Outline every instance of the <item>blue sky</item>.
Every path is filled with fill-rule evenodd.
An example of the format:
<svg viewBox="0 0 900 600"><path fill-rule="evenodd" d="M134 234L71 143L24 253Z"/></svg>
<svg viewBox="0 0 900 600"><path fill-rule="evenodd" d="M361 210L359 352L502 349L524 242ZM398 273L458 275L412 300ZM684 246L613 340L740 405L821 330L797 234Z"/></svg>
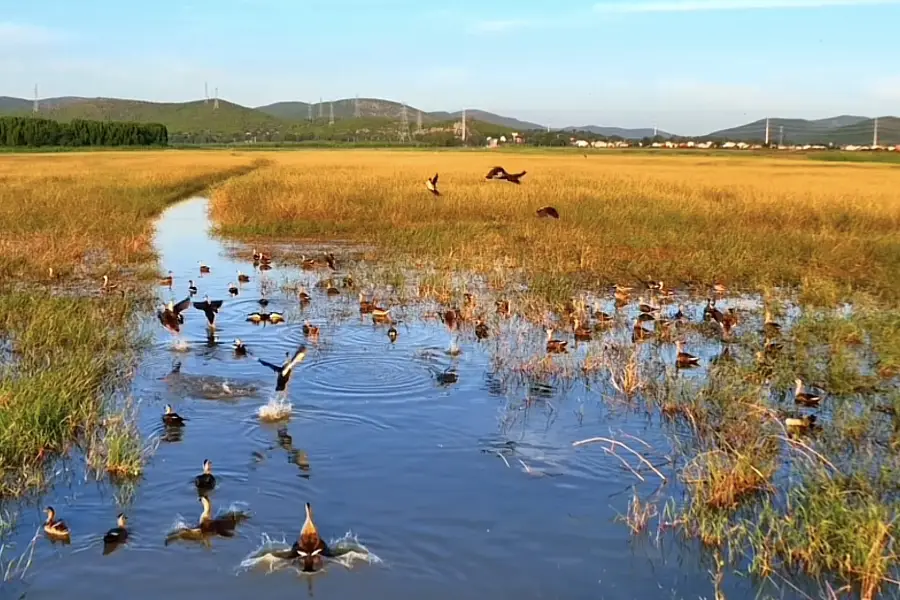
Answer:
<svg viewBox="0 0 900 600"><path fill-rule="evenodd" d="M837 114L900 115L899 0L568 0L564 2L493 0L434 3L406 0L158 0L146 2L47 0L32 2L0 0L0 95L31 97L36 82L41 96L77 95L127 97L161 101L180 101L202 97L204 81L223 98L250 106L283 100L312 100L359 96L387 97L427 110L480 108L553 126L580 125L656 126L675 133L697 134L767 116L823 117Z"/></svg>

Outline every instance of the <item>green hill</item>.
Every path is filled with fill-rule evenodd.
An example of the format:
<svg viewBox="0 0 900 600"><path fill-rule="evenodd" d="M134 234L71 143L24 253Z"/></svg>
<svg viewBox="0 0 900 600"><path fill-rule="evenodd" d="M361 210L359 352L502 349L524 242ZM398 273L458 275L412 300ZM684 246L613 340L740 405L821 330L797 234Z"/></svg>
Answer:
<svg viewBox="0 0 900 600"><path fill-rule="evenodd" d="M873 142L874 119L847 115L816 120L773 118L769 119L769 142L778 143L783 140L784 144L826 144L843 145L847 144L868 145ZM740 126L710 133L707 137L717 139L727 139L736 141L761 142L765 140L766 121L763 119ZM883 145L890 144L900 144L900 120L896 117L879 117L879 143Z"/></svg>
<svg viewBox="0 0 900 600"><path fill-rule="evenodd" d="M257 110L278 118L293 121L305 121L309 119L311 106L313 119L328 119L332 110L335 120L356 118L356 106L359 110L359 118L384 118L396 120L401 120L403 107L401 103L388 100L372 98L347 98L329 102L309 103L297 101L293 102L280 102L254 108ZM414 125L420 110L407 105L407 117L409 122ZM428 113L422 111L423 123L437 120Z"/></svg>

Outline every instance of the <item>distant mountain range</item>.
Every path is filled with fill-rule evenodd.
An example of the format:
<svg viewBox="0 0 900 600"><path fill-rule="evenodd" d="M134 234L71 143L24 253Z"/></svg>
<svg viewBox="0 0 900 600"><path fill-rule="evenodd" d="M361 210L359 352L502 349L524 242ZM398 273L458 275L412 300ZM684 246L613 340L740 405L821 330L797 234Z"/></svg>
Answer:
<svg viewBox="0 0 900 600"><path fill-rule="evenodd" d="M348 132L392 128L392 123L402 119L404 107L401 103L377 98L350 98L320 103L282 102L251 108L219 99L219 109L213 110L214 100L200 100L178 103L162 103L112 98L58 97L39 100L39 116L65 121L78 118L101 120L126 120L164 123L174 134L195 134L199 132L232 137L261 134L301 133L313 127L323 128L332 115L335 120L347 122L341 127ZM843 115L819 120L770 118L769 123L770 142L799 143L871 144L875 124L873 119L861 116ZM466 109L467 120L492 126L494 130L523 131L548 129L543 125L476 109ZM766 129L765 119L696 137L754 142L764 142ZM654 136L654 128L626 128L585 125L560 128L555 131L584 132L608 137L615 136L633 140ZM406 117L412 130L420 118L424 128L446 125L461 118L461 111L451 112L440 111L428 112L406 105ZM880 144L900 144L900 118L882 116L878 121ZM33 100L0 95L0 115L22 115L32 113ZM665 138L678 136L668 132L658 131L658 135Z"/></svg>

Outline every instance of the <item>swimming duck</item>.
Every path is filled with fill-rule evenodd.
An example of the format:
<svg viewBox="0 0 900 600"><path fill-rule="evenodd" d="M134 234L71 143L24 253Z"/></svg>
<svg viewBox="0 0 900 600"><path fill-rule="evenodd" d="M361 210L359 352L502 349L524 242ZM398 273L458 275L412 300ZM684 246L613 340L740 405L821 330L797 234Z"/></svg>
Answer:
<svg viewBox="0 0 900 600"><path fill-rule="evenodd" d="M306 258L305 255L301 255L300 265L302 269L306 270L310 270L315 268L315 262L316 262L314 258Z"/></svg>
<svg viewBox="0 0 900 600"><path fill-rule="evenodd" d="M385 309L377 306L373 306L371 313L373 323L379 323L392 322L390 315L390 309Z"/></svg>
<svg viewBox="0 0 900 600"><path fill-rule="evenodd" d="M808 415L801 417L787 417L784 421L785 426L789 429L801 431L815 428L815 424L817 419L816 415Z"/></svg>
<svg viewBox="0 0 900 600"><path fill-rule="evenodd" d="M683 344L680 340L676 342L676 365L680 368L685 368L699 365L700 358L683 351Z"/></svg>
<svg viewBox="0 0 900 600"><path fill-rule="evenodd" d="M171 287L173 282L173 272L170 270L168 273L167 277L159 279L159 285Z"/></svg>
<svg viewBox="0 0 900 600"><path fill-rule="evenodd" d="M204 459L203 464L203 472L199 475L195 477L195 485L199 491L208 491L214 489L216 484L216 480L211 471L212 469L212 462L208 459Z"/></svg>
<svg viewBox="0 0 900 600"><path fill-rule="evenodd" d="M574 337L576 341L590 341L592 338L592 333L590 329L581 325L580 320L576 317L574 320Z"/></svg>
<svg viewBox="0 0 900 600"><path fill-rule="evenodd" d="M673 316L672 319L677 321L681 321L686 320L686 316L683 310L683 308L681 304L679 304L676 312Z"/></svg>
<svg viewBox="0 0 900 600"><path fill-rule="evenodd" d="M212 533L226 537L232 537L234 534L234 529L244 516L234 512L230 512L218 517L213 517L211 503L207 496L201 495L198 499L203 508L199 520L197 528L203 533Z"/></svg>
<svg viewBox="0 0 900 600"><path fill-rule="evenodd" d="M306 304L310 302L311 298L309 294L305 290L305 288L301 287L298 293L299 300L302 304Z"/></svg>
<svg viewBox="0 0 900 600"><path fill-rule="evenodd" d="M340 290L336 287L330 278L327 283L326 290L326 294L329 296L340 295Z"/></svg>
<svg viewBox="0 0 900 600"><path fill-rule="evenodd" d="M168 426L174 426L179 427L184 426L185 422L184 418L175 412L170 404L166 404L164 408L164 413L162 417L163 423Z"/></svg>
<svg viewBox="0 0 900 600"><path fill-rule="evenodd" d="M198 291L198 289L193 280L192 279L188 281L189 285L188 289L189 293L191 296L195 295Z"/></svg>
<svg viewBox="0 0 900 600"><path fill-rule="evenodd" d="M365 314L371 313L375 307L375 303L365 299L364 295L361 291L358 296L359 298L359 305L360 313Z"/></svg>
<svg viewBox="0 0 900 600"><path fill-rule="evenodd" d="M639 310L643 313L651 313L660 311L659 307L650 304L650 299L646 300L646 301L642 298L638 306Z"/></svg>
<svg viewBox="0 0 900 600"><path fill-rule="evenodd" d="M738 323L739 319L738 315L733 307L729 307L725 312L722 317L722 324L730 330Z"/></svg>
<svg viewBox="0 0 900 600"><path fill-rule="evenodd" d="M720 283L715 283L712 288L715 293L721 295L725 294L728 291L726 286L724 284Z"/></svg>
<svg viewBox="0 0 900 600"><path fill-rule="evenodd" d="M126 541L128 537L127 524L127 517L124 513L120 513L117 517L117 526L107 531L103 538L104 544L117 544Z"/></svg>
<svg viewBox="0 0 900 600"><path fill-rule="evenodd" d="M239 288L232 282L230 282L228 288L229 294L233 297L239 294Z"/></svg>
<svg viewBox="0 0 900 600"><path fill-rule="evenodd" d="M707 304L703 311L704 320L712 319L719 323L721 323L724 317L723 313L715 307L715 302L712 298L707 298Z"/></svg>
<svg viewBox="0 0 900 600"><path fill-rule="evenodd" d="M392 343L396 341L398 336L398 332L394 325L392 324L389 329L388 328L387 334L389 338Z"/></svg>
<svg viewBox="0 0 900 600"><path fill-rule="evenodd" d="M355 284L353 278L351 274L347 274L343 279L342 282L343 287L349 288L353 288Z"/></svg>
<svg viewBox="0 0 900 600"><path fill-rule="evenodd" d="M70 530L67 524L62 520L56 520L56 514L54 508L51 506L47 506L45 510L47 514L47 518L43 526L44 531L50 536L57 538L68 538L70 535Z"/></svg>
<svg viewBox="0 0 900 600"><path fill-rule="evenodd" d="M189 297L175 304L174 301L169 301L162 309L158 310L157 315L159 320L165 328L175 333L180 332L180 325L184 323L184 319L181 313L192 304Z"/></svg>
<svg viewBox="0 0 900 600"><path fill-rule="evenodd" d="M324 259L328 267L333 270L337 270L335 258L332 252L324 253Z"/></svg>
<svg viewBox="0 0 900 600"><path fill-rule="evenodd" d="M553 331L550 327L545 330L547 339L546 344L546 353L567 353L567 341L560 340L552 338Z"/></svg>
<svg viewBox="0 0 900 600"><path fill-rule="evenodd" d="M210 301L208 295L205 297L203 302L194 302L193 304L194 308L203 311L208 321L208 325L210 329L214 329L215 325L214 323L218 309L222 307L223 302L222 300Z"/></svg>
<svg viewBox="0 0 900 600"><path fill-rule="evenodd" d="M485 179L489 179L505 180L516 184L520 183L519 179L525 175L527 171L523 171L519 173L509 173L501 166L496 166L491 168L485 177Z"/></svg>
<svg viewBox="0 0 900 600"><path fill-rule="evenodd" d="M475 334L477 339L480 340L486 339L489 335L489 328L485 322L481 319L477 319L475 326Z"/></svg>
<svg viewBox="0 0 900 600"><path fill-rule="evenodd" d="M656 317L652 314L648 312L642 312L638 315L637 320L642 323L644 322L655 321Z"/></svg>
<svg viewBox="0 0 900 600"><path fill-rule="evenodd" d="M237 279L239 283L246 283L250 281L250 277L242 272L243 271L238 270L237 273Z"/></svg>
<svg viewBox="0 0 900 600"><path fill-rule="evenodd" d="M305 320L302 327L302 331L305 336L312 337L317 337L319 333L319 327L311 324L309 320Z"/></svg>
<svg viewBox="0 0 900 600"><path fill-rule="evenodd" d="M305 506L306 516L303 526L297 540L292 546L291 551L292 555L301 559L304 571L312 571L321 561L323 557L331 555L331 551L320 537L316 527L312 519L312 511L310 503L307 502Z"/></svg>
<svg viewBox="0 0 900 600"><path fill-rule="evenodd" d="M545 206L537 209L536 214L539 218L548 218L559 219L559 213L555 207L551 206Z"/></svg>
<svg viewBox="0 0 900 600"><path fill-rule="evenodd" d="M639 320L635 320L632 330L632 339L637 340L646 339L654 335L654 331L644 328Z"/></svg>
<svg viewBox="0 0 900 600"><path fill-rule="evenodd" d="M260 358L257 359L260 363L275 371L278 375L275 390L278 391L284 391L292 373L292 369L304 359L306 355L306 347L302 345L295 351L293 357L286 353L286 360L280 365L273 364Z"/></svg>
<svg viewBox="0 0 900 600"><path fill-rule="evenodd" d="M659 294L663 296L669 297L674 296L675 292L673 288L667 288L661 279L658 283L658 287L657 289Z"/></svg>
<svg viewBox="0 0 900 600"><path fill-rule="evenodd" d="M209 266L204 264L202 261L198 261L200 274L201 273L202 274L210 273L210 268Z"/></svg>
<svg viewBox="0 0 900 600"><path fill-rule="evenodd" d="M455 328L458 320L460 320L458 311L452 308L447 310L440 314L441 319L447 326L451 330Z"/></svg>
<svg viewBox="0 0 900 600"><path fill-rule="evenodd" d="M502 299L504 300L497 300L495 303L497 309L497 313L502 316L508 316L510 313L510 304L509 300Z"/></svg>
<svg viewBox="0 0 900 600"><path fill-rule="evenodd" d="M595 301L593 307L594 307L593 316L595 319L602 323L606 323L610 322L614 320L612 316L600 310L599 302Z"/></svg>
<svg viewBox="0 0 900 600"><path fill-rule="evenodd" d="M258 249L254 248L253 259L254 262L270 262L271 256L267 253L258 250Z"/></svg>
<svg viewBox="0 0 900 600"><path fill-rule="evenodd" d="M795 403L805 406L818 406L822 398L821 396L805 391L803 382L798 377L795 381Z"/></svg>
<svg viewBox="0 0 900 600"><path fill-rule="evenodd" d="M257 301L260 306L262 307L266 307L269 305L270 301L266 298L264 297L260 297Z"/></svg>
<svg viewBox="0 0 900 600"><path fill-rule="evenodd" d="M236 338L233 343L233 347L235 355L240 356L246 356L248 352L246 345L238 338Z"/></svg>
<svg viewBox="0 0 900 600"><path fill-rule="evenodd" d="M438 173L435 173L433 177L425 180L426 187L433 195L437 196L441 195L437 188L438 178Z"/></svg>
<svg viewBox="0 0 900 600"><path fill-rule="evenodd" d="M436 373L436 379L439 385L445 386L450 385L458 381L458 373L453 367L449 367L445 370Z"/></svg>

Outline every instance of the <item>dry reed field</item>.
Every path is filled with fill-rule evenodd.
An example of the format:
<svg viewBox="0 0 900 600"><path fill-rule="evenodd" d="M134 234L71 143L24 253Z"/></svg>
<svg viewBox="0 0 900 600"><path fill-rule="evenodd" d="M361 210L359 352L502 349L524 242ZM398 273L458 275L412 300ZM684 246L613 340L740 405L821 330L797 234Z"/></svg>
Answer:
<svg viewBox="0 0 900 600"><path fill-rule="evenodd" d="M130 439L136 432L124 426L106 426L100 437L94 435L106 412L105 398L130 368L130 358L138 341L128 327L150 293L145 280L157 271L151 244L153 218L171 202L225 178L247 172L254 159L222 153L128 152L45 155L0 155L0 408L0 496L16 494L41 485L48 459L67 450L72 442L100 439L89 451L92 457L105 457L104 469L124 473L140 472L140 444ZM101 275L108 274L115 289L101 294ZM121 421L109 418L107 425Z"/></svg>
<svg viewBox="0 0 900 600"><path fill-rule="evenodd" d="M499 269L522 269L537 286L567 297L570 287L632 282L653 277L672 285L723 283L740 288L787 285L806 286L833 300L853 287L893 302L900 298L900 210L900 170L890 165L848 164L778 159L640 156L465 152L326 151L266 154L275 164L221 186L213 196L213 216L225 234L246 238L293 238L362 240L378 244L383 252L433 259L439 266L483 272ZM497 163L511 172L527 170L521 185L485 180L485 173ZM536 219L535 210L548 204L560 210L560 220ZM439 198L426 190L425 179L439 172Z"/></svg>

